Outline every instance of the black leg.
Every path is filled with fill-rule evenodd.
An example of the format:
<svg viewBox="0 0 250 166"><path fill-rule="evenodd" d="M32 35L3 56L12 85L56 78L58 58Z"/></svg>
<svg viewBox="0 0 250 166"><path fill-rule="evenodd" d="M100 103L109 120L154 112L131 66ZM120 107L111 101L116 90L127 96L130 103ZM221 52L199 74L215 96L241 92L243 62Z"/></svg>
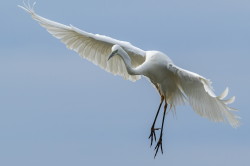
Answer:
<svg viewBox="0 0 250 166"><path fill-rule="evenodd" d="M163 154L162 139L163 131L165 116L168 104L166 103L165 103L163 116L161 130L160 136L157 144L155 148L156 152L155 153L154 159L155 158L158 152L159 148L161 148L162 155Z"/></svg>
<svg viewBox="0 0 250 166"><path fill-rule="evenodd" d="M164 98L165 97L161 96L161 101L157 112L153 123L151 128L151 132L149 138L150 140L151 138L151 145L150 145L151 147L154 139L155 139L156 142L156 137L155 130L159 130L161 128L156 128L154 127L159 113L161 107L163 102Z"/></svg>

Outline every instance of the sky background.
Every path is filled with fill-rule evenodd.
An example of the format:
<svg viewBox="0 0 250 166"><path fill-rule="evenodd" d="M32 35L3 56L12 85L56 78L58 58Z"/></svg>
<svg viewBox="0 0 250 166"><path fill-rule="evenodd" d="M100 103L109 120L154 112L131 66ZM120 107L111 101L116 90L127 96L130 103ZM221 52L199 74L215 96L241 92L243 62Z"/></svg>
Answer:
<svg viewBox="0 0 250 166"><path fill-rule="evenodd" d="M23 165L28 166L65 166L100 165L123 166L142 165L146 166L161 165L181 166L185 165L200 166L222 165L233 166L250 166L250 129L249 90L250 78L249 74L250 50L250 1L246 0L139 0L83 0L72 0L68 1L54 0L37 0L36 12L42 16L61 23L73 25L88 32L106 35L121 40L128 41L144 50L158 50L167 54L178 66L200 74L212 80L214 89L218 95L229 85L230 91L229 96L236 95L236 101L231 106L240 110L237 114L242 117L241 126L234 130L230 125L221 123L214 123L195 114L189 106L177 106L177 116L167 115L163 141L164 155L159 154L154 160L154 149L149 147L150 142L148 138L152 122L159 103L159 96L149 82L144 78L134 83L108 73L89 62L79 57L76 53L65 48L63 44L49 34L16 5L22 4L22 0L1 1L0 10L1 32L0 45L0 165L7 166Z"/></svg>

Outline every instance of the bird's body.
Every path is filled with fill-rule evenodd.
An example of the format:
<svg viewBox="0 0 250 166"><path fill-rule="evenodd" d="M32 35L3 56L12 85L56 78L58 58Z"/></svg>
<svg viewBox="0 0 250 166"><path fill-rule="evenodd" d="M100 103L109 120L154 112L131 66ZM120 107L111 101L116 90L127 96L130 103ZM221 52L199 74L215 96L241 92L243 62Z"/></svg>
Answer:
<svg viewBox="0 0 250 166"><path fill-rule="evenodd" d="M235 128L239 125L238 117L231 112L235 110L231 108L227 105L234 102L235 97L226 100L224 99L228 93L228 88L219 96L215 95L209 80L195 73L183 69L175 65L169 57L163 53L158 51L145 51L127 42L117 40L106 36L89 33L81 30L71 25L67 26L47 19L40 16L35 13L32 6L24 4L25 7L19 6L26 11L31 14L32 18L39 22L41 26L45 27L49 33L63 42L70 49L74 50L84 58L85 58L109 72L115 75L119 75L128 80L135 81L139 79L143 76L147 77L152 83L158 91L161 97L161 101L153 124L151 128L151 133L149 138L151 138L151 146L154 139L156 140L155 130L161 129L161 134L155 149L157 154L159 147L163 153L162 144L162 138L164 119L168 104L171 108L184 103L189 103L196 113L213 121L220 122L227 122ZM165 102L162 124L161 128L155 128L154 126L163 101Z"/></svg>
<svg viewBox="0 0 250 166"><path fill-rule="evenodd" d="M162 77L162 75L166 75L167 76L168 74L167 66L173 62L164 54L158 51L147 51L146 54L146 58L145 62L141 65L137 67L139 71L140 69L142 72L141 74L149 78L152 82L161 83L166 79L166 77Z"/></svg>
<svg viewBox="0 0 250 166"><path fill-rule="evenodd" d="M176 77L169 69L169 65L173 65L173 63L168 56L161 52L157 51L147 51L146 54L146 58L145 62L136 68L140 73L142 75L146 76L154 85L158 86L160 95L165 96L163 97L167 100L168 104L172 105L173 101L172 97L176 94L178 90Z"/></svg>

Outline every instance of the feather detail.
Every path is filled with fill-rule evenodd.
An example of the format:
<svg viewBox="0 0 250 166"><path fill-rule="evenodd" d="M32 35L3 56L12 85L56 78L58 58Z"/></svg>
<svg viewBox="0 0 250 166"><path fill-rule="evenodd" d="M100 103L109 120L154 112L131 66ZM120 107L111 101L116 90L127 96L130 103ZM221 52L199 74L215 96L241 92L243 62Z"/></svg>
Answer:
<svg viewBox="0 0 250 166"><path fill-rule="evenodd" d="M236 110L228 106L228 104L234 103L235 97L232 97L226 100L223 99L228 95L229 90L227 87L224 91L220 96L216 96L213 91L213 89L211 85L211 82L203 77L197 74L180 68L174 65L170 65L172 66L169 66L169 70L173 72L178 77L181 88L185 94L189 103L192 107L195 112L201 116L209 119L216 122L227 122L233 127L237 127L240 125L239 121L240 117L233 114L234 113L230 112Z"/></svg>
<svg viewBox="0 0 250 166"><path fill-rule="evenodd" d="M219 96L217 97L222 100L223 99L228 95L229 90L228 86L224 91L225 92L221 92L223 93Z"/></svg>
<svg viewBox="0 0 250 166"><path fill-rule="evenodd" d="M142 50L134 46L128 42L122 41L117 40L106 36L95 34L89 33L81 30L71 25L67 26L48 19L44 18L40 16L35 13L34 8L35 2L32 6L24 3L24 6L18 6L30 14L34 20L35 20L51 34L55 37L61 40L66 46L68 48L75 51L82 57L90 61L101 68L115 75L121 76L125 79L132 81L136 81L142 77L139 75L129 75L123 62L121 58L117 57L113 58L109 61L107 61L109 54L110 56L112 46L116 44L121 46L128 54L130 56L131 62L132 67L137 67L145 61L145 51Z"/></svg>

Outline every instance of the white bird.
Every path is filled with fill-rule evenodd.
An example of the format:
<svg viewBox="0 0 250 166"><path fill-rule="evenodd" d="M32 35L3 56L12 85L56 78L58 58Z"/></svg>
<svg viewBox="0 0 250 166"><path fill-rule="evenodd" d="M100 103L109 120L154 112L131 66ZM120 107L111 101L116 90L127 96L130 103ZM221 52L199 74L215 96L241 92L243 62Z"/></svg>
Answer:
<svg viewBox="0 0 250 166"><path fill-rule="evenodd" d="M201 116L216 122L228 122L233 127L239 126L239 117L232 113L235 109L229 107L228 104L234 103L235 97L232 97L226 100L224 99L228 94L228 88L219 96L215 95L210 81L202 76L192 72L183 69L175 65L168 56L161 52L157 51L145 51L134 46L127 42L117 40L106 36L85 32L71 25L67 26L47 19L37 15L33 9L35 2L32 6L24 4L24 6L19 6L31 15L33 19L37 21L42 26L55 37L59 39L70 49L74 50L83 57L97 65L103 69L115 75L119 75L128 80L135 81L144 76L148 78L158 91L161 99L154 121L151 128L151 132L149 138L152 144L156 138L155 130L161 130L159 138L155 147L155 157L160 147L163 154L162 139L165 115L168 105L170 106L169 110L180 104L189 103L195 112ZM161 106L164 101L165 103L161 128L155 128L155 123L157 119Z"/></svg>

